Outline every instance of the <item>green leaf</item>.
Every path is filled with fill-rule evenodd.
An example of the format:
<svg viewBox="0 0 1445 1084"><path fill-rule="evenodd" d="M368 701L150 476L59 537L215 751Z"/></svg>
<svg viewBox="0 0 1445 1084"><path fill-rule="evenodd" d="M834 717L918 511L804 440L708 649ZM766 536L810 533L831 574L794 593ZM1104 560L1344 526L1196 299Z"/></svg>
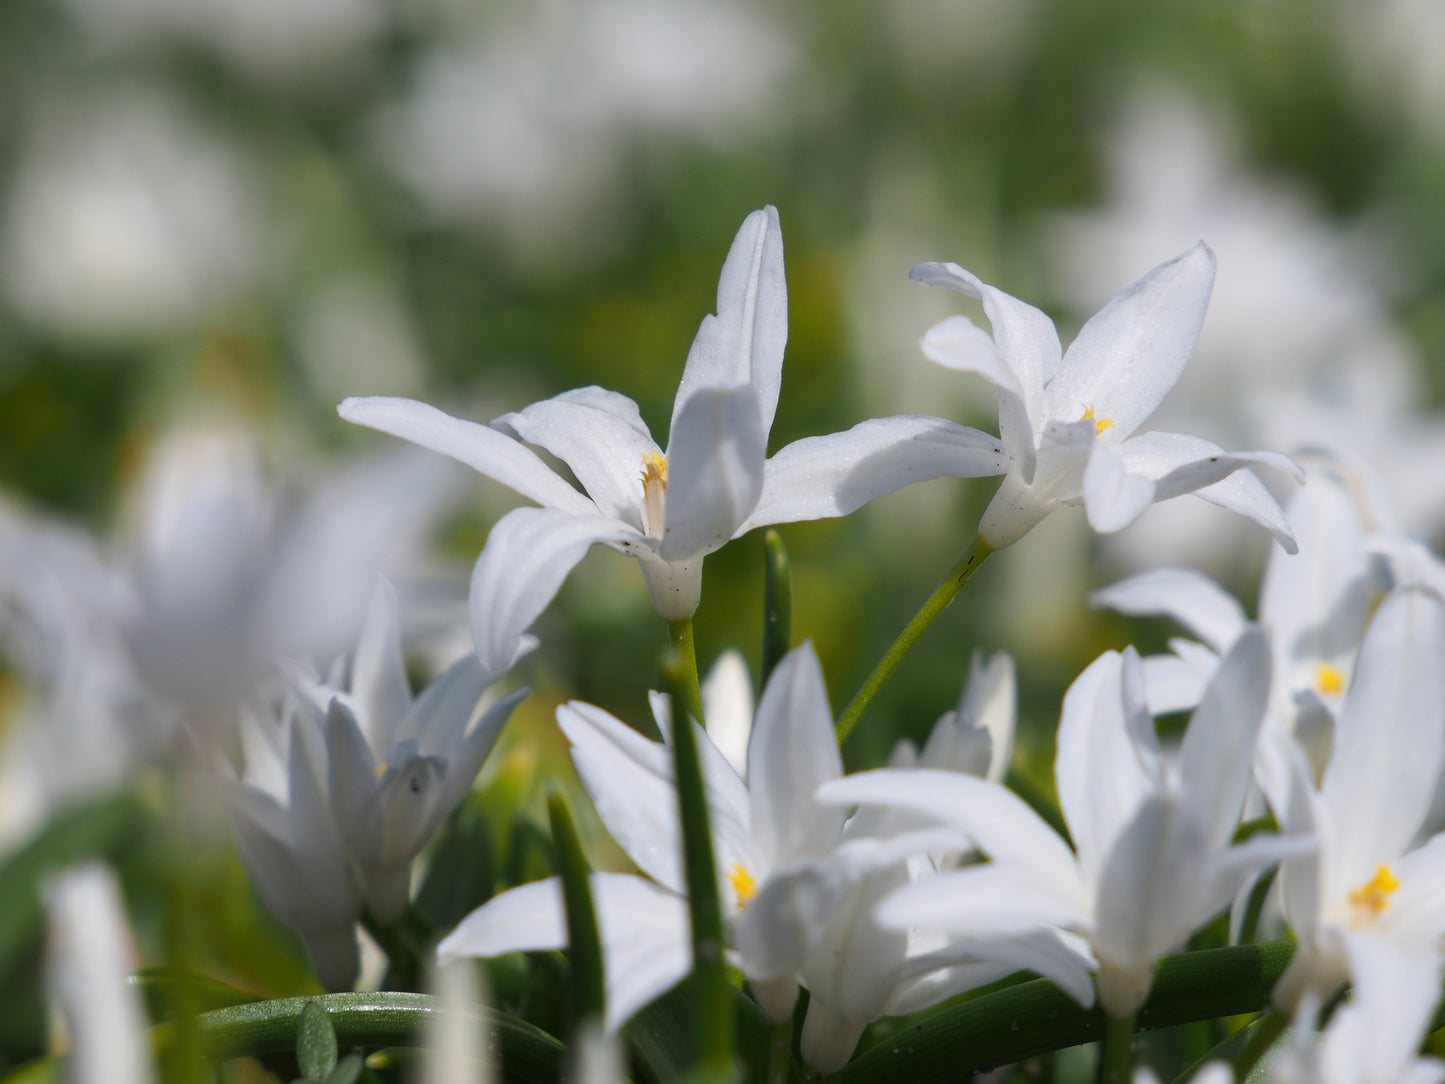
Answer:
<svg viewBox="0 0 1445 1084"><path fill-rule="evenodd" d="M479 802L469 800L460 806L431 854L425 879L415 901L415 907L440 929L450 929L469 913L491 898L496 890L491 826Z"/></svg>
<svg viewBox="0 0 1445 1084"><path fill-rule="evenodd" d="M572 971L573 1028L589 1018L603 1019L605 1004L605 967L602 947L589 880L589 866L564 796L560 792L554 791L546 797L553 839L561 875L568 936L567 955Z"/></svg>
<svg viewBox="0 0 1445 1084"><path fill-rule="evenodd" d="M352 1053L339 1061L326 1079L325 1084L354 1084L361 1074L364 1067L364 1062L360 1055Z"/></svg>
<svg viewBox="0 0 1445 1084"><path fill-rule="evenodd" d="M186 985L185 995L197 1011L205 1011L247 1003L258 1000L257 996L207 976L197 974L186 969L172 966L152 966L137 971L129 976L130 983L139 990L145 1000L150 1017L155 1020L165 1020L175 1015L181 986Z"/></svg>
<svg viewBox="0 0 1445 1084"><path fill-rule="evenodd" d="M777 529L769 528L764 534L765 566L764 597L764 620L759 689L765 686L774 668L791 647L791 572L789 556Z"/></svg>
<svg viewBox="0 0 1445 1084"><path fill-rule="evenodd" d="M622 1030L631 1058L645 1084L670 1084L688 1073L697 1060L692 983L686 980L639 1011ZM734 1031L732 1049L736 1052L739 1068L746 1067L749 1080L763 1081L769 1063L773 1026L756 1002L730 985L729 995L734 1011ZM800 1082L805 1078L802 1068L796 1059L790 1058L789 1081Z"/></svg>
<svg viewBox="0 0 1445 1084"><path fill-rule="evenodd" d="M312 1000L306 1003L298 1019L296 1046L297 1060L303 1075L310 1080L325 1081L337 1064L338 1049L336 1033L323 1006Z"/></svg>

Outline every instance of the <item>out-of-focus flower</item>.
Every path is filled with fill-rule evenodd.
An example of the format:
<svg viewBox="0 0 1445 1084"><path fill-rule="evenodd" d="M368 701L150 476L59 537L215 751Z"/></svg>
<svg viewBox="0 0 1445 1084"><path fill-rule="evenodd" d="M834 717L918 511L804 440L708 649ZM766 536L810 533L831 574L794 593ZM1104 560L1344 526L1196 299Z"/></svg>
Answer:
<svg viewBox="0 0 1445 1084"><path fill-rule="evenodd" d="M1351 965L1381 941L1412 954L1437 951L1445 923L1445 835L1437 835L1419 847L1414 843L1431 805L1445 760L1445 675L1438 662L1445 654L1445 601L1432 591L1413 585L1396 588L1378 608L1365 635L1335 729L1333 751L1317 791L1298 750L1282 735L1260 747L1282 765L1259 776L1264 786L1283 778L1288 785L1269 789L1266 794L1286 830L1317 834L1318 853L1292 859L1281 870L1281 904L1300 946L1273 994L1275 1005L1294 1013L1308 992L1325 999L1352 976Z"/></svg>
<svg viewBox="0 0 1445 1084"><path fill-rule="evenodd" d="M599 236L594 210L620 177L625 148L632 139L671 134L717 142L770 117L795 52L780 25L755 7L727 0L571 0L543 9L522 5L496 15L474 43L451 44L425 55L408 96L378 118L378 142L393 171L416 192L433 215L452 221L509 224L519 242L550 236L573 251L584 236ZM584 212L589 214L587 230L576 229Z"/></svg>
<svg viewBox="0 0 1445 1084"><path fill-rule="evenodd" d="M480 1013L485 1005L475 967L470 961L460 961L437 969L433 974L432 991L437 1011L429 1014L427 1051L424 1060L423 1084L493 1084L498 1075L487 1037L487 1025Z"/></svg>
<svg viewBox="0 0 1445 1084"><path fill-rule="evenodd" d="M52 879L46 890L49 930L47 970L51 995L59 1008L70 1036L65 1079L80 1084L146 1084L153 1079L145 1014L137 989L128 982L134 963L128 927L114 874L104 866L93 864L63 872Z"/></svg>
<svg viewBox="0 0 1445 1084"><path fill-rule="evenodd" d="M57 335L100 340L155 336L194 323L235 298L259 268L265 234L245 167L235 152L184 114L175 102L160 96L131 95L88 106L51 105L38 119L22 155L5 210L0 249L0 277L6 303L27 320Z"/></svg>
<svg viewBox="0 0 1445 1084"><path fill-rule="evenodd" d="M1012 656L1000 651L985 661L978 653L971 659L969 676L962 688L958 706L938 719L921 751L908 742L899 743L891 759L892 766L930 768L962 772L1000 784L1012 763L1015 735L1017 704L1016 670Z"/></svg>
<svg viewBox="0 0 1445 1084"><path fill-rule="evenodd" d="M1301 477L1291 460L1273 452L1230 453L1203 438L1156 431L1133 436L1177 381L1191 353L1205 314L1214 275L1214 256L1202 243L1124 289L1084 326L1063 356L1054 326L1042 312L986 284L954 263L919 264L910 274L916 281L948 288L981 300L993 331L992 338L964 316L955 316L932 328L923 339L924 353L933 361L959 371L977 373L998 386L1000 434L1010 463L1002 485L983 515L978 537L994 549L1013 544L1058 506L1083 504L1093 529L1110 533L1131 524L1153 503L1189 492L1258 521L1292 552L1295 544L1277 502L1247 467L1271 465Z"/></svg>
<svg viewBox="0 0 1445 1084"><path fill-rule="evenodd" d="M514 655L516 639L549 604L567 574L596 542L638 558L655 609L669 621L690 617L699 603L703 556L758 526L842 515L908 484L942 475L973 477L1001 471L1002 451L993 437L941 419L910 415L867 421L843 433L797 440L766 460L766 443L777 405L787 331L786 289L778 213L770 207L748 216L735 239L720 276L717 314L703 319L677 391L666 453L654 442L631 399L596 387L576 389L496 420L490 428L462 421L410 399L348 399L339 406L341 416L457 458L544 506L513 511L496 524L473 573L471 603L477 651L488 668L504 667ZM566 463L586 490L585 496L522 445L534 443Z"/></svg>
<svg viewBox="0 0 1445 1084"><path fill-rule="evenodd" d="M1099 999L1111 1016L1131 1016L1147 996L1157 958L1179 946L1195 928L1227 903L1251 875L1310 844L1311 840L1256 836L1243 845L1230 846L1250 777L1251 751L1264 716L1269 688L1270 653L1264 634L1255 629L1241 636L1218 670L1191 720L1177 764L1165 759L1144 701L1142 673L1134 650L1103 655L1069 687L1059 728L1056 773L1060 804L1077 849L1077 855L1024 803L1001 786L958 773L889 769L855 776L822 788L821 801L901 809L943 821L964 834L992 860L906 885L882 903L878 916L884 927L941 930L976 946L977 955L1039 971L1086 1006L1095 998L1088 971L1097 967ZM1090 951L1061 941L1045 950L1020 938L1053 927L1086 937Z"/></svg>

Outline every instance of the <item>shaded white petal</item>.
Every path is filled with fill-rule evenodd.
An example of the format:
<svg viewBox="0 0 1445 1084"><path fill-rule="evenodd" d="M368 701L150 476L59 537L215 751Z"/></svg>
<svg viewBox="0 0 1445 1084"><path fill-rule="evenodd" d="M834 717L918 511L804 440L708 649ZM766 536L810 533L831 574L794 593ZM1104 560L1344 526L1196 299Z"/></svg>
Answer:
<svg viewBox="0 0 1445 1084"><path fill-rule="evenodd" d="M485 999L472 963L455 961L434 971L429 985L436 1011L429 1014L425 1029L426 1052L424 1057L421 1084L495 1084L497 1073L493 1058L488 1050L488 1029L483 1022L481 1011L485 1006Z"/></svg>
<svg viewBox="0 0 1445 1084"><path fill-rule="evenodd" d="M1209 677L1218 660L1210 651L1208 664L1202 668L1193 660L1174 654L1144 657L1141 662L1146 688L1146 694L1149 713L1155 716L1190 710L1197 706ZM1199 645L1204 653L1209 650Z"/></svg>
<svg viewBox="0 0 1445 1084"><path fill-rule="evenodd" d="M1061 928L1086 933L1093 931L1089 905L1057 890L1059 886L1038 875L1036 870L1011 861L966 867L910 883L883 900L877 911L878 919L884 927L941 931L956 939L982 945L994 938L1008 939L1029 934L1041 928ZM997 958L989 954L975 952L986 958Z"/></svg>
<svg viewBox="0 0 1445 1084"><path fill-rule="evenodd" d="M378 766L352 714L338 698L331 703L326 722L326 739L328 751L328 778L330 798L340 836L352 858L363 867L380 861L383 828L381 807L378 801Z"/></svg>
<svg viewBox="0 0 1445 1084"><path fill-rule="evenodd" d="M1049 417L1072 418L1091 406L1098 417L1112 420L1117 438L1128 437L1158 406L1168 391L1175 385L1194 348L1204 318L1214 278L1215 262L1212 252L1202 242L1184 254L1160 266L1120 292L1084 325L1066 353L1046 391Z"/></svg>
<svg viewBox="0 0 1445 1084"><path fill-rule="evenodd" d="M395 742L415 741L421 752L449 757L461 743L481 695L494 676L485 669L476 655L472 654L457 661L427 686L412 704L396 730Z"/></svg>
<svg viewBox="0 0 1445 1084"><path fill-rule="evenodd" d="M725 870L735 861L750 869L756 864L757 855L749 849L745 861L743 855L732 853L738 839L747 835L750 820L749 793L744 778L714 741L710 724L706 731L694 722L697 752L713 814L713 828L720 866ZM671 703L665 694L650 690L648 699L665 744L670 748L672 737ZM670 754L666 771L672 772ZM745 745L741 756L746 757Z"/></svg>
<svg viewBox="0 0 1445 1084"><path fill-rule="evenodd" d="M741 652L734 648L729 648L720 654L701 684L701 696L708 735L718 750L741 777L746 778L747 751L753 723L754 709L751 681L747 663Z"/></svg>
<svg viewBox="0 0 1445 1084"><path fill-rule="evenodd" d="M942 716L932 729L918 760L918 766L965 772L998 784L1007 773L1012 761L1017 699L1015 666L1012 657L1005 652L997 652L985 664L977 651L971 660L969 677L962 691L957 709Z"/></svg>
<svg viewBox="0 0 1445 1084"><path fill-rule="evenodd" d="M660 454L660 449L645 430L639 431L628 417L621 417L612 409L602 409L565 392L563 396L534 403L518 413L506 414L492 421L493 428L540 447L566 463L603 515L620 519L641 531L642 473L645 456Z"/></svg>
<svg viewBox="0 0 1445 1084"><path fill-rule="evenodd" d="M399 617L395 592L390 582L382 578L375 589L352 664L350 691L359 709L358 723L375 753L383 757L391 743L394 730L412 704L401 646Z"/></svg>
<svg viewBox="0 0 1445 1084"><path fill-rule="evenodd" d="M1086 1009L1093 1006L1094 988L1092 977L1096 964L1084 939L1057 929L1043 928L1001 940L956 940L943 950L913 959L905 965L904 976L887 1008L887 1015L910 1014L932 1006L949 997L1021 970L1042 974ZM950 960L966 961L950 964Z"/></svg>
<svg viewBox="0 0 1445 1084"><path fill-rule="evenodd" d="M985 511L979 526L979 536L994 549L1012 545L1057 507L1081 503L1083 473L1097 443L1095 425L1091 420L1068 423L1051 422L1046 425L1039 440L1037 467L1032 483L1026 483L1018 473L1009 471Z"/></svg>
<svg viewBox="0 0 1445 1084"><path fill-rule="evenodd" d="M767 432L761 427L757 393L749 386L730 388L701 388L688 399L678 415L669 446L665 530L659 551L664 561L682 561L715 550L731 538L756 507L762 493Z"/></svg>
<svg viewBox="0 0 1445 1084"><path fill-rule="evenodd" d="M726 259L719 280L716 315L705 316L693 342L675 400L671 426L673 443L685 404L700 388L745 385L755 389L764 440L771 427L778 399L787 333L787 298L780 225L775 207L769 206L751 213L740 227Z"/></svg>
<svg viewBox="0 0 1445 1084"><path fill-rule="evenodd" d="M814 797L818 786L842 776L842 766L822 672L811 643L805 643L784 656L776 666L761 696L748 753L748 770L752 836L762 854L773 864L825 853L835 845L843 826L842 809L818 804Z"/></svg>
<svg viewBox="0 0 1445 1084"><path fill-rule="evenodd" d="M1129 472L1125 464L1100 441L1092 450L1082 477L1082 490L1088 521L1092 528L1101 533L1111 533L1132 524L1156 499L1156 485L1141 475Z"/></svg>
<svg viewBox="0 0 1445 1084"><path fill-rule="evenodd" d="M449 756L444 795L442 799L443 816L447 816L466 795L482 765L491 751L515 707L530 694L530 689L523 686L490 706Z"/></svg>
<svg viewBox="0 0 1445 1084"><path fill-rule="evenodd" d="M1330 857L1330 879L1341 893L1368 880L1380 862L1388 862L1404 853L1429 809L1445 754L1445 602L1431 592L1412 588L1394 590L1379 607L1367 631L1335 735L1334 749L1320 791L1337 831Z"/></svg>
<svg viewBox="0 0 1445 1084"><path fill-rule="evenodd" d="M1341 1074L1340 1079L1370 1081L1400 1081L1408 1069L1419 1064L1416 1055L1430 1026L1440 995L1440 959L1436 952L1406 952L1382 939L1362 934L1344 934L1344 941L1353 980L1353 999L1336 1016L1348 1013L1351 1018L1344 1021L1332 1020L1321 1042L1321 1059L1333 1069L1345 1067L1348 1050L1355 1055L1354 1074ZM1345 1028L1357 1030L1355 1037L1335 1034ZM1436 1062L1430 1069L1439 1079L1440 1068Z"/></svg>
<svg viewBox="0 0 1445 1084"><path fill-rule="evenodd" d="M495 524L472 573L469 602L471 627L477 654L484 668L496 674L508 668L524 645L524 633L554 598L566 576L596 542L618 542L641 548L647 544L639 533L620 521L593 515L579 516L550 509L520 508L509 513Z"/></svg>
<svg viewBox="0 0 1445 1084"><path fill-rule="evenodd" d="M998 389L1000 439L1008 457L1016 463L1018 472L1026 483L1032 482L1036 466L1034 420L1030 418L1023 389L1018 376L1001 355L993 340L964 315L949 318L930 329L921 342L923 352L930 360L956 371L975 373L991 381Z"/></svg>
<svg viewBox="0 0 1445 1084"><path fill-rule="evenodd" d="M584 515L595 513L595 504L552 471L538 456L513 439L486 426L455 418L429 405L412 400L387 397L354 397L344 400L337 410L343 419L384 432L455 459L544 506Z"/></svg>
<svg viewBox="0 0 1445 1084"><path fill-rule="evenodd" d="M1183 568L1159 568L1134 575L1092 593L1089 601L1092 606L1109 608L1130 616L1167 616L1178 622L1219 653L1226 651L1243 629L1247 618L1240 603L1210 578L1195 570Z"/></svg>
<svg viewBox="0 0 1445 1084"><path fill-rule="evenodd" d="M941 477L976 477L1003 473L1007 465L999 440L985 433L950 421L922 415L904 415L865 421L844 432L801 439L786 446L765 463L762 493L757 506L736 533L741 534L758 526L842 516L915 482Z"/></svg>
<svg viewBox="0 0 1445 1084"><path fill-rule="evenodd" d="M854 1020L832 1012L815 994L808 1006L800 1039L800 1053L805 1062L819 1075L826 1076L842 1068L850 1059L869 1020Z"/></svg>
<svg viewBox="0 0 1445 1084"><path fill-rule="evenodd" d="M1116 445L1115 451L1131 471L1152 479L1157 483L1158 500L1170 499L1214 484L1242 469L1264 466L1278 469L1300 483L1304 481L1304 472L1292 459L1280 453L1267 451L1229 452L1213 442L1196 436L1172 432L1150 431L1130 438Z"/></svg>

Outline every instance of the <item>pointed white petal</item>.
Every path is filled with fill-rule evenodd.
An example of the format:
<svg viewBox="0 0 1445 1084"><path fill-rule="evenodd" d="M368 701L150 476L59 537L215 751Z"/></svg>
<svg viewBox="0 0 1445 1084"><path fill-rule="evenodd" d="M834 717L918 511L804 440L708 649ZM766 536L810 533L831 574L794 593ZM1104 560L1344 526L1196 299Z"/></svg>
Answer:
<svg viewBox="0 0 1445 1084"><path fill-rule="evenodd" d="M1215 266L1213 254L1202 242L1184 254L1160 266L1120 292L1084 325L1064 356L1046 394L1049 417L1072 418L1091 406L1097 417L1111 419L1116 440L1129 436L1155 409L1178 380L1198 338L1212 288Z"/></svg>
<svg viewBox="0 0 1445 1084"><path fill-rule="evenodd" d="M458 660L427 686L412 705L396 730L395 742L414 741L422 752L447 757L460 745L481 695L493 678L474 654Z"/></svg>
<svg viewBox="0 0 1445 1084"><path fill-rule="evenodd" d="M385 432L455 459L544 506L584 515L595 513L596 505L553 472L539 457L513 439L486 426L454 418L428 405L412 400L384 397L354 397L344 400L337 410L345 420Z"/></svg>
<svg viewBox="0 0 1445 1084"><path fill-rule="evenodd" d="M1366 633L1336 732L1334 750L1322 783L1321 796L1339 833L1331 853L1330 878L1340 893L1369 879L1378 863L1390 861L1404 853L1428 811L1445 755L1445 666L1445 603L1429 591L1409 588L1394 590L1380 606Z"/></svg>
<svg viewBox="0 0 1445 1084"><path fill-rule="evenodd" d="M740 777L746 778L747 750L752 729L754 710L751 680L746 661L740 651L732 647L719 655L701 685L701 695L708 736Z"/></svg>
<svg viewBox="0 0 1445 1084"><path fill-rule="evenodd" d="M530 694L530 688L523 687L491 704L446 760L448 764L442 801L443 817L448 816L469 791L478 772L494 746L502 730L516 706Z"/></svg>
<svg viewBox="0 0 1445 1084"><path fill-rule="evenodd" d="M1005 652L998 652L984 664L981 654L975 653L971 661L969 678L962 691L958 708L942 717L935 725L918 759L918 766L965 772L996 783L1001 782L1012 762L1017 698L1015 669L1012 657Z"/></svg>
<svg viewBox="0 0 1445 1084"><path fill-rule="evenodd" d="M381 807L378 802L378 766L352 714L338 698L331 703L326 722L330 798L339 832L350 856L363 867L380 861L383 828Z"/></svg>
<svg viewBox="0 0 1445 1084"><path fill-rule="evenodd" d="M887 1007L887 1015L909 1014L929 1008L945 999L993 981L1015 971L1030 971L1048 978L1083 1007L1092 1008L1094 998L1093 972L1096 965L1085 940L1056 929L1043 928L1003 940L955 940L939 951L906 962L902 980Z"/></svg>
<svg viewBox="0 0 1445 1084"><path fill-rule="evenodd" d="M1208 655L1208 662L1203 668L1192 659L1173 654L1146 657L1141 660L1149 713L1156 716L1191 710L1198 705L1205 686L1219 659L1201 645L1195 645Z"/></svg>
<svg viewBox="0 0 1445 1084"><path fill-rule="evenodd" d="M1132 524L1156 499L1156 485L1141 475L1129 472L1124 463L1100 441L1092 450L1082 478L1083 497L1089 524L1096 531L1108 534Z"/></svg>
<svg viewBox="0 0 1445 1084"><path fill-rule="evenodd" d="M596 542L615 542L640 548L649 545L639 533L620 521L596 516L578 516L549 509L519 508L509 513L495 524L472 572L469 603L471 626L477 654L484 668L495 674L509 668L523 645L523 634L551 602L566 576Z"/></svg>
<svg viewBox="0 0 1445 1084"><path fill-rule="evenodd" d="M731 837L739 832L747 834L750 817L748 789L742 775L715 743L710 725L706 731L694 721L698 755L713 814L713 828L716 846L720 845L718 857L720 865L725 871L733 861L741 861L741 855L732 855L729 849L737 842ZM648 699L665 744L670 748L672 737L671 705L666 694L650 691ZM756 856L749 850L747 866L755 864ZM672 770L669 755L667 773ZM726 826L720 834L719 825ZM745 746L741 755L746 756Z"/></svg>
<svg viewBox="0 0 1445 1084"><path fill-rule="evenodd" d="M869 1020L852 1020L832 1012L815 995L809 1004L800 1041L800 1052L805 1062L818 1074L825 1077L842 1068L850 1059Z"/></svg>
<svg viewBox="0 0 1445 1084"><path fill-rule="evenodd" d="M639 530L645 529L640 516L644 489L641 479L645 457L660 454L660 449L645 431L640 432L629 421L615 413L569 397L563 396L538 402L517 413L505 415L494 420L491 427L527 443L541 447L567 464L602 514L622 520Z"/></svg>
<svg viewBox="0 0 1445 1084"><path fill-rule="evenodd" d="M980 431L941 419L918 414L867 420L844 432L802 439L787 445L766 462L761 496L756 507L736 533L740 535L759 526L842 516L910 484L940 477L977 477L1003 473L1007 465L999 440Z"/></svg>
<svg viewBox="0 0 1445 1084"><path fill-rule="evenodd" d="M1084 420L1070 423L1049 422L1039 439L1037 469L1031 484L1026 484L1018 473L1009 471L986 509L979 526L979 536L994 549L1012 545L1057 507L1082 503L1083 472L1097 443L1093 421Z"/></svg>
<svg viewBox="0 0 1445 1084"><path fill-rule="evenodd" d="M1032 482L1036 466L1034 422L1029 416L1023 388L1018 377L1001 355L993 340L965 316L959 315L947 319L929 330L920 344L927 358L950 369L978 374L992 382L998 389L1000 439L1009 459L1016 463L1018 472L1026 483Z"/></svg>
<svg viewBox="0 0 1445 1084"><path fill-rule="evenodd" d="M879 922L887 928L944 932L954 939L978 944L994 938L1007 939L1026 935L1044 926L1089 933L1093 925L1089 904L1072 893L1059 893L1059 886L1027 866L1011 860L970 866L912 882L887 897L876 911Z"/></svg>
<svg viewBox="0 0 1445 1084"><path fill-rule="evenodd" d="M814 795L820 785L842 776L842 766L821 668L810 643L806 643L785 655L774 670L760 700L748 753L752 839L773 864L825 853L837 842L844 816L839 808L817 804Z"/></svg>
<svg viewBox="0 0 1445 1084"><path fill-rule="evenodd" d="M757 394L750 386L729 388L703 388L694 393L679 412L669 446L666 503L666 526L659 553L665 561L681 561L714 551L729 540L756 507L762 493L767 433L761 428Z"/></svg>
<svg viewBox="0 0 1445 1084"><path fill-rule="evenodd" d="M749 215L738 231L720 274L716 314L704 318L691 348L675 401L671 426L674 435L686 402L700 388L747 385L757 392L761 429L765 441L776 411L787 332L787 299L780 225L776 209L770 205Z"/></svg>
<svg viewBox="0 0 1445 1084"><path fill-rule="evenodd" d="M401 647L399 618L395 590L388 580L382 579L375 590L352 664L351 693L359 708L357 722L377 755L384 756L392 741L395 728L410 708L411 698Z"/></svg>
<svg viewBox="0 0 1445 1084"><path fill-rule="evenodd" d="M1228 649L1244 627L1246 619L1241 604L1210 578L1195 570L1183 568L1159 568L1134 575L1094 592L1090 597L1090 605L1109 608L1130 616L1167 616L1178 622L1220 654Z"/></svg>

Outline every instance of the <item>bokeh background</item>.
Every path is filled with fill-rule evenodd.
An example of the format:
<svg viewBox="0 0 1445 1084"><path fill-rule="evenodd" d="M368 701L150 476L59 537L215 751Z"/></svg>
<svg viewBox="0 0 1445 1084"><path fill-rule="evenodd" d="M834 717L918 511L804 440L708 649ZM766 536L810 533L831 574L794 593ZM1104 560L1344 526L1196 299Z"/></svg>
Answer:
<svg viewBox="0 0 1445 1084"><path fill-rule="evenodd" d="M224 833L180 835L162 825L154 765L186 763L133 705L118 711L99 657L144 670L148 686L205 713L251 673L223 643L243 620L268 644L325 659L349 646L377 568L395 577L410 616L420 674L462 645L466 575L492 523L517 500L499 486L341 423L334 407L347 394L407 394L481 421L577 385L596 383L630 394L658 433L733 232L750 209L776 203L784 228L791 334L772 447L887 413L935 413L996 429L989 389L925 362L916 342L932 323L969 303L907 281L912 263L949 259L1055 315L1064 339L1120 287L1203 238L1216 250L1220 275L1198 353L1159 421L1237 448L1330 445L1380 481L1382 516L1434 541L1445 519L1445 6L1435 0L1185 0L898 0L769 4L729 0L13 0L0 6L0 428L6 665L0 769L0 841L15 856L59 813L117 787L140 796L135 831L114 842L144 960L181 961L267 994L308 988L303 957L253 899ZM1203 566L1251 602L1268 538L1188 499L1155 509L1119 538L1097 539L1066 513L990 562L899 671L846 750L851 767L879 764L900 736L919 738L956 699L973 650L1010 649L1020 663L1020 776L1047 792L1059 701L1071 677L1105 647L1158 647L1168 630L1091 611L1087 592L1135 569L1180 562ZM844 520L784 528L794 562L795 636L815 641L837 710L966 543L994 482L917 485ZM648 729L645 696L666 631L649 607L635 564L599 549L575 573L537 629L545 645L524 668L534 690L484 776L502 851L513 806L535 813L542 782L567 770L551 708L582 697ZM697 627L702 666L734 644L757 664L763 544L751 535L709 558ZM44 1048L34 907L0 927L0 962L11 976L0 1057L15 1065ZM123 579L149 589L166 630L111 645L98 599Z"/></svg>

